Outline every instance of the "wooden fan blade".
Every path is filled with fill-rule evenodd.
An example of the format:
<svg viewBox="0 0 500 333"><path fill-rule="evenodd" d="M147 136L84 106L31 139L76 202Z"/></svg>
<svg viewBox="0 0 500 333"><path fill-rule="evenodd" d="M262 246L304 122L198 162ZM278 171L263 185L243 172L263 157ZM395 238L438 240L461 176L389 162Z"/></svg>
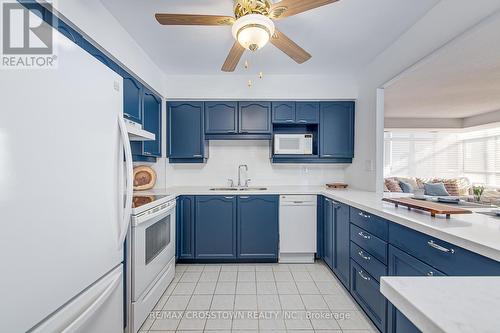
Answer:
<svg viewBox="0 0 500 333"><path fill-rule="evenodd" d="M234 23L235 19L229 16L207 15L178 14L164 14L158 13L154 15L158 22L163 25L191 25L210 26L227 25L231 25Z"/></svg>
<svg viewBox="0 0 500 333"><path fill-rule="evenodd" d="M274 35L271 37L270 42L298 63L301 64L310 59L312 56L285 35L276 29Z"/></svg>
<svg viewBox="0 0 500 333"><path fill-rule="evenodd" d="M238 64L245 50L245 48L237 41L235 41L221 69L222 71L227 72L233 72Z"/></svg>
<svg viewBox="0 0 500 333"><path fill-rule="evenodd" d="M283 0L272 5L270 12L270 18L275 19L280 19L301 13L312 9L333 3L339 0Z"/></svg>

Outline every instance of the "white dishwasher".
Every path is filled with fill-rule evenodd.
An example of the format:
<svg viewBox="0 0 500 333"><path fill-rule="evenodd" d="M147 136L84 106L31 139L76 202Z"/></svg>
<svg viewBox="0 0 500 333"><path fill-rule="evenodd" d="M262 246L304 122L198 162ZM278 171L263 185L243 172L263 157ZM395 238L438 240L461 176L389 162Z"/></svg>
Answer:
<svg viewBox="0 0 500 333"><path fill-rule="evenodd" d="M279 230L280 236L279 263L310 263L314 262L317 244L317 199L316 195L280 195L279 222Z"/></svg>

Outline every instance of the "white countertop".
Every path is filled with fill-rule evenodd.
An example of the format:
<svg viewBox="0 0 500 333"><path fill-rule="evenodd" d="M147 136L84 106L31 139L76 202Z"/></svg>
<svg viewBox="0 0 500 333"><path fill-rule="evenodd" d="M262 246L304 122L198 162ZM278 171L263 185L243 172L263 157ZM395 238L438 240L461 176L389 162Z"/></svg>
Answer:
<svg viewBox="0 0 500 333"><path fill-rule="evenodd" d="M500 331L500 325L498 317L500 313L500 277L381 277L381 293L393 304L411 321L423 332L436 333L446 332L453 333L457 332L466 333L496 333Z"/></svg>
<svg viewBox="0 0 500 333"><path fill-rule="evenodd" d="M490 216L482 214L453 215L449 220L442 216L431 217L429 213L412 210L402 207L397 208L393 205L382 201L383 196L401 197L405 195L400 193L391 193L379 194L372 192L351 189L341 190L329 190L322 186L270 186L264 191L212 191L206 186L174 187L165 189L140 192L145 194L149 193L179 195L223 195L290 194L308 194L323 195L332 199L349 205L418 231L451 243L500 262L500 220ZM479 211L473 207L472 211Z"/></svg>

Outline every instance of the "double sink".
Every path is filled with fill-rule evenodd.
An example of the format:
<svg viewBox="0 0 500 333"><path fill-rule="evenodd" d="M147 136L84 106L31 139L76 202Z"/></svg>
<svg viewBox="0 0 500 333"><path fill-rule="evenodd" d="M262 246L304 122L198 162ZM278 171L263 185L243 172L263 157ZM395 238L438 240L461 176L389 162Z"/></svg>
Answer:
<svg viewBox="0 0 500 333"><path fill-rule="evenodd" d="M264 191L268 189L265 187L219 187L217 188L210 188L211 191Z"/></svg>

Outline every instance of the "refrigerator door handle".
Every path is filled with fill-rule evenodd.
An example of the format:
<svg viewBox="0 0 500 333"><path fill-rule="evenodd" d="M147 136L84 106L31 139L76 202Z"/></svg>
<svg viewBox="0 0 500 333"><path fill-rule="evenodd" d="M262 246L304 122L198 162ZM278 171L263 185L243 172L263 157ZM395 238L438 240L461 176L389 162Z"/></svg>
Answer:
<svg viewBox="0 0 500 333"><path fill-rule="evenodd" d="M84 312L80 315L63 330L62 329L62 333L69 333L77 331L79 327L86 323L91 316L98 310L109 297L119 284L122 277L121 269L115 273L115 275L110 283L106 288Z"/></svg>
<svg viewBox="0 0 500 333"><path fill-rule="evenodd" d="M126 176L125 203L125 207L123 213L123 217L119 227L118 248L122 248L124 243L130 222L131 218L132 201L133 193L133 171L132 156L130 142L128 137L128 133L123 117L119 113L118 119L120 131L124 149L125 154Z"/></svg>

